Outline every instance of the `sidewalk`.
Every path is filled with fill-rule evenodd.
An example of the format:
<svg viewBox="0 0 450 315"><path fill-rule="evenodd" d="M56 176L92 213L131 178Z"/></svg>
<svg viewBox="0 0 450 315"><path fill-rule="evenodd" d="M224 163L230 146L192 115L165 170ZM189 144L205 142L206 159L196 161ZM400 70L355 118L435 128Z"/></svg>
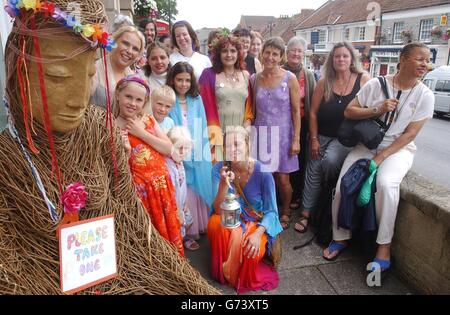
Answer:
<svg viewBox="0 0 450 315"><path fill-rule="evenodd" d="M396 276L395 272L391 272L389 276L384 282L382 287L374 288L367 288L365 268L367 263L359 252L359 248L355 245L345 252L334 262L328 262L322 258L322 248L315 242L303 248L294 251L293 247L303 243L314 235L309 231L305 234L301 234L294 231L292 223L290 228L282 233L283 249L282 261L278 269L280 279L278 288L270 292L258 291L250 294L289 295L373 295L400 295L415 294L412 290ZM210 283L221 290L223 294L232 295L237 294L232 287L223 286L211 279L209 275L210 253L207 237L205 234L199 242L202 249L194 252L186 251L186 256L191 262ZM294 215L294 220L298 217Z"/></svg>

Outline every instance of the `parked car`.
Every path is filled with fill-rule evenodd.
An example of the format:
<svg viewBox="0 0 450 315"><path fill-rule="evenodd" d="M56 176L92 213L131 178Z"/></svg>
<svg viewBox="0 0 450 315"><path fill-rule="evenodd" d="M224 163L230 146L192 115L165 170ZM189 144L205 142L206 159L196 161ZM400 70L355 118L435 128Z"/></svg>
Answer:
<svg viewBox="0 0 450 315"><path fill-rule="evenodd" d="M450 66L442 66L428 73L423 80L423 83L429 87L433 92L435 96L435 103L434 110L436 115L440 117L446 115L450 115Z"/></svg>

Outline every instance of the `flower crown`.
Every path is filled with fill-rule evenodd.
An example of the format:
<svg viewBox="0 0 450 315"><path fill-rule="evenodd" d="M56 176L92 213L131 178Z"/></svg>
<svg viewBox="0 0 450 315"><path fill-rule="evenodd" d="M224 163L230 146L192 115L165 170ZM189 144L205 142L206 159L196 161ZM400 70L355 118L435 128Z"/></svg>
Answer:
<svg viewBox="0 0 450 315"><path fill-rule="evenodd" d="M51 17L70 29L72 29L74 33L80 35L91 44L92 47L100 46L101 48L105 48L109 51L116 47L116 43L109 33L103 30L102 26L98 24L93 25L91 24L82 24L73 13L68 13L63 11L50 1L28 0L8 0L4 10L13 18L20 16L28 11L34 10L34 14L40 13L47 17Z"/></svg>

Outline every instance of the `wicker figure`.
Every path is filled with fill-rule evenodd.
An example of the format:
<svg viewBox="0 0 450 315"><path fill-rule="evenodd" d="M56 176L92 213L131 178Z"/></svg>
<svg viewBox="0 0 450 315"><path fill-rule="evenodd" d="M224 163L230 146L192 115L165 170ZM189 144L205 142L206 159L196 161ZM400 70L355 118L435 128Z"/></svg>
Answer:
<svg viewBox="0 0 450 315"><path fill-rule="evenodd" d="M27 151L33 165L39 174L48 198L56 205L56 213L60 218L62 211L59 201L62 186L79 181L85 185L88 196L86 207L79 214L81 220L112 214L115 216L118 277L81 292L87 294L219 294L186 260L178 255L173 246L163 239L151 225L148 215L137 199L129 171L126 157L121 146L118 130L108 131L105 124L107 114L104 110L88 105L91 78L94 74L95 51L85 38L91 38L89 32L83 33L84 38L56 19L54 10L52 17L39 10L22 10L16 20L6 48L7 83L6 97L18 136L25 149L21 149L18 139L14 139L13 132L5 131L0 137L0 294L61 294L60 286L58 241L56 235L58 222L53 220L24 153ZM79 0L82 24L101 25L107 21L103 5L99 0ZM64 11L72 0L45 1ZM47 103L41 96L45 89Z"/></svg>

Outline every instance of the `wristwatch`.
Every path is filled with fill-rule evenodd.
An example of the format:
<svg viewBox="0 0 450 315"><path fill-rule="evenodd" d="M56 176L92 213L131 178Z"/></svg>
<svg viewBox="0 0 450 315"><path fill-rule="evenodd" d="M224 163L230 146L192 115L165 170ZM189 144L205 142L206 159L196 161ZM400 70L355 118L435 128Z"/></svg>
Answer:
<svg viewBox="0 0 450 315"><path fill-rule="evenodd" d="M379 107L373 107L371 108L373 113L374 114L378 114L379 112Z"/></svg>

